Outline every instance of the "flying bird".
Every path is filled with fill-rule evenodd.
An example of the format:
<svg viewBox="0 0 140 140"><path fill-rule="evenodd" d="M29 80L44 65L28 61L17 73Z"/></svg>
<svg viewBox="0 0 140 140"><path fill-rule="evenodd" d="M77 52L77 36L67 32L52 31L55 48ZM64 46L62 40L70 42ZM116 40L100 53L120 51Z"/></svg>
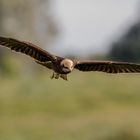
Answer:
<svg viewBox="0 0 140 140"><path fill-rule="evenodd" d="M74 70L72 69L77 69L84 72L87 71L99 71L103 72L116 74L117 73L139 73L140 71L140 65L126 62L105 61L95 61L91 60L87 61L82 61L73 59L65 58L58 56L54 55L50 53L31 43L23 41L20 41L16 39L4 37L0 37L0 45L3 46L7 47L17 52L20 52L29 56L33 58L35 62L48 68L53 70L53 75L51 76L52 80L53 78L58 79L59 77L65 80L67 80L67 74L71 73Z"/></svg>

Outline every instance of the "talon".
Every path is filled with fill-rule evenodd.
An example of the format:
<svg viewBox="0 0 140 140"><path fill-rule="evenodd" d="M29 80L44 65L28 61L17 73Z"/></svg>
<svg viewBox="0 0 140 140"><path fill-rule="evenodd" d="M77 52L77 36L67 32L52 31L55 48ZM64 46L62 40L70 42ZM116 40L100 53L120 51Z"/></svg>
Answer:
<svg viewBox="0 0 140 140"><path fill-rule="evenodd" d="M54 79L59 79L60 74L56 73L53 73L53 76L52 74L51 79L56 78Z"/></svg>
<svg viewBox="0 0 140 140"><path fill-rule="evenodd" d="M67 76L66 74L61 74L60 77L65 80L68 81Z"/></svg>
<svg viewBox="0 0 140 140"><path fill-rule="evenodd" d="M59 74L56 74L55 77L55 79L59 79Z"/></svg>

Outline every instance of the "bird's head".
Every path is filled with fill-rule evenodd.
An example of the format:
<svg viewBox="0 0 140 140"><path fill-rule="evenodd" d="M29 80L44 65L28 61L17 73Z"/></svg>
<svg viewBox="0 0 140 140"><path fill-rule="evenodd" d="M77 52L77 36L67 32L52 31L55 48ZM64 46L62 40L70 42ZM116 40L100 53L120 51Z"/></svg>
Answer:
<svg viewBox="0 0 140 140"><path fill-rule="evenodd" d="M72 60L68 59L63 59L65 60L62 60L60 64L62 68L62 71L68 73L72 71L74 67L74 62Z"/></svg>

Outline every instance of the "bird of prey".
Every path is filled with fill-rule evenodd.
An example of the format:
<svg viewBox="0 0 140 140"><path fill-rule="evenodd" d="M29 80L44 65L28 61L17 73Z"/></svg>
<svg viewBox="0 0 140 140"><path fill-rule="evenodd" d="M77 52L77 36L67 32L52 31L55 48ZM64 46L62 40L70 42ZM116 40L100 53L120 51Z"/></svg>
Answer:
<svg viewBox="0 0 140 140"><path fill-rule="evenodd" d="M54 55L50 53L31 43L23 41L20 41L16 39L4 37L0 37L0 45L3 46L7 47L14 51L23 53L33 58L35 62L44 66L48 68L53 70L53 75L51 76L52 80L53 78L57 79L60 77L65 80L67 80L67 74L71 73L74 70L72 69L77 69L84 72L87 71L99 71L103 72L116 74L117 73L135 73L140 72L140 65L126 62L105 61L91 61L93 60L87 61L81 61L73 59L65 58L58 56Z"/></svg>

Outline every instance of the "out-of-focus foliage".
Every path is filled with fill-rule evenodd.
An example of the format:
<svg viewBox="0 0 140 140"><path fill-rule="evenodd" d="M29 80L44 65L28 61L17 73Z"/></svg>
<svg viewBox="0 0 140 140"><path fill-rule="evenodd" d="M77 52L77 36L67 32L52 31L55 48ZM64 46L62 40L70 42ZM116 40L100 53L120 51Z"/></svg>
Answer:
<svg viewBox="0 0 140 140"><path fill-rule="evenodd" d="M109 57L113 59L114 60L126 61L133 62L140 62L140 21L134 25L125 33L123 37L121 37L118 41L113 44L109 53Z"/></svg>
<svg viewBox="0 0 140 140"><path fill-rule="evenodd" d="M48 76L45 69L42 73L36 74L24 74L10 78L8 76L0 77L0 139L3 140L51 140L139 140L140 138L140 75L138 74L131 75L131 74L110 75L102 73L84 73L76 71L69 75L69 81L67 82L63 80L52 80L48 77L52 74L50 71Z"/></svg>
<svg viewBox="0 0 140 140"><path fill-rule="evenodd" d="M51 46L51 44L54 40L58 34L58 29L55 21L54 18L52 10L51 5L52 4L50 0L1 0L0 3L0 35L14 38L18 39L32 42L36 44L42 45L41 47L47 46ZM4 60L5 58L8 62L9 55L14 55L5 49L1 49L0 47L0 68L3 72L10 71L6 65Z"/></svg>

